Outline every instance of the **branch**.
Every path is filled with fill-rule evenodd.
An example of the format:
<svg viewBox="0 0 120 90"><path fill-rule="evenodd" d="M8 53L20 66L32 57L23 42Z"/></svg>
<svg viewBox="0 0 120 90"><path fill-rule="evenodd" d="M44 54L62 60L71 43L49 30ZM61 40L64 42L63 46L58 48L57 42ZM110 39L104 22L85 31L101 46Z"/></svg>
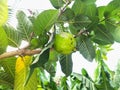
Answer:
<svg viewBox="0 0 120 90"><path fill-rule="evenodd" d="M82 29L73 37L75 38L82 35L83 34L88 34L87 30Z"/></svg>
<svg viewBox="0 0 120 90"><path fill-rule="evenodd" d="M41 51L41 49L36 50L32 50L26 49L22 48L24 49L15 50L17 51L6 52L0 55L0 60L4 58L6 58L19 55L30 55L39 54Z"/></svg>

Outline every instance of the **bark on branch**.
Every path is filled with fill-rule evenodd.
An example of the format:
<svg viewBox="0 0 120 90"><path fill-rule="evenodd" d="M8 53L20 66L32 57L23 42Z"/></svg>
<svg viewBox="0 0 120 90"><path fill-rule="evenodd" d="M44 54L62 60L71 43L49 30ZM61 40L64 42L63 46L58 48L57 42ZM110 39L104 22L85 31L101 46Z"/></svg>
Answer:
<svg viewBox="0 0 120 90"><path fill-rule="evenodd" d="M41 51L41 49L37 50L33 50L25 49L21 49L19 50L8 52L6 52L0 55L0 60L4 58L6 58L19 55L30 55L39 54Z"/></svg>

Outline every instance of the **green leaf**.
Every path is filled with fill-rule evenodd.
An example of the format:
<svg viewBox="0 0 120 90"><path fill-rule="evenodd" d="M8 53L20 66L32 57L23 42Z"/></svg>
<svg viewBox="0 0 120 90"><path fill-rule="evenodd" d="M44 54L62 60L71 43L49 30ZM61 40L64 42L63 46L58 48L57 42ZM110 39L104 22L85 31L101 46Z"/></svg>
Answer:
<svg viewBox="0 0 120 90"><path fill-rule="evenodd" d="M4 72L0 72L0 85L5 85L5 88L7 86L11 88L13 88L14 84L13 82L14 80L13 79L9 77L9 74Z"/></svg>
<svg viewBox="0 0 120 90"><path fill-rule="evenodd" d="M37 63L34 63L38 65L38 67L42 66L48 61L49 57L49 53L50 49L48 49L42 53L41 52ZM33 65L34 65L34 64L33 63Z"/></svg>
<svg viewBox="0 0 120 90"><path fill-rule="evenodd" d="M87 7L85 11L85 15L89 17L90 19L94 18L97 14L97 8L95 3L92 4L88 5L87 6Z"/></svg>
<svg viewBox="0 0 120 90"><path fill-rule="evenodd" d="M0 53L1 55L4 51L5 53L6 47L7 49L8 41L7 36L3 28L1 26L0 28L0 35L1 33L0 38Z"/></svg>
<svg viewBox="0 0 120 90"><path fill-rule="evenodd" d="M59 14L58 10L49 9L51 10L46 10L42 12L39 14L34 22L34 31L36 35L41 35L45 32L49 31L54 23L55 23L58 17L58 12Z"/></svg>
<svg viewBox="0 0 120 90"><path fill-rule="evenodd" d="M120 43L120 27L118 27L114 30L110 30L112 31L110 32L112 35L115 41Z"/></svg>
<svg viewBox="0 0 120 90"><path fill-rule="evenodd" d="M64 5L64 1L62 0L50 0L50 1L54 8L58 9L62 7Z"/></svg>
<svg viewBox="0 0 120 90"><path fill-rule="evenodd" d="M73 11L71 10L73 9L68 8L67 7L63 13L62 13L60 17L60 21L69 21L73 19L75 15Z"/></svg>
<svg viewBox="0 0 120 90"><path fill-rule="evenodd" d="M104 18L104 14L106 6L101 6L99 7L98 8L98 15L100 20L104 20L105 16Z"/></svg>
<svg viewBox="0 0 120 90"><path fill-rule="evenodd" d="M116 87L119 88L120 88L120 60L118 60L117 67L115 71L115 73L113 81L114 82ZM119 89L118 88L118 90L119 90Z"/></svg>
<svg viewBox="0 0 120 90"><path fill-rule="evenodd" d="M90 61L94 61L93 60L95 57L95 50L93 44L89 38L87 37L81 37L83 38L78 38L77 43L78 41L78 46L77 46L79 50L79 51L83 56L85 58Z"/></svg>
<svg viewBox="0 0 120 90"><path fill-rule="evenodd" d="M94 29L95 33L94 42L96 42L96 43L104 45L109 44L113 44L114 42L113 36L111 34L106 28L105 26L101 24L102 25L97 25L99 26L95 27L95 31Z"/></svg>
<svg viewBox="0 0 120 90"><path fill-rule="evenodd" d="M1 26L7 21L8 15L8 4L7 6L8 1L7 3L8 0L0 0L0 26Z"/></svg>
<svg viewBox="0 0 120 90"><path fill-rule="evenodd" d="M33 27L32 23L28 17L27 17L23 11L18 11L17 13L17 17L18 23L17 30L19 31L20 37L21 35L23 39L29 41L30 41L31 36L30 38L30 36L33 31Z"/></svg>
<svg viewBox="0 0 120 90"><path fill-rule="evenodd" d="M71 54L69 55L62 55L59 57L60 61L61 68L63 73L67 76L69 76L72 72L72 66L73 66Z"/></svg>
<svg viewBox="0 0 120 90"><path fill-rule="evenodd" d="M41 53L38 55L37 55L33 63L32 64L31 66L30 64L30 68L26 77L25 84L25 86L28 82L30 78L33 73L35 68L40 67L44 67L44 64L48 61L49 57L49 47L48 49L42 52L41 50Z"/></svg>
<svg viewBox="0 0 120 90"><path fill-rule="evenodd" d="M44 68L51 76L55 76L56 72L56 63L54 62L50 62L50 61L46 63L45 62Z"/></svg>
<svg viewBox="0 0 120 90"><path fill-rule="evenodd" d="M106 20L105 21L106 28L108 29L116 42L120 42L120 34L119 36L120 30L119 24L120 20L120 15L118 13L120 10L120 9L116 11L114 12L116 12L114 16L110 16L112 17Z"/></svg>
<svg viewBox="0 0 120 90"><path fill-rule="evenodd" d="M114 89L111 84L111 82L110 84L111 80L110 76L111 78L110 73L111 73L107 65L102 61L100 62L99 63L96 70L97 70L98 74L97 77L98 75L96 83L96 88L97 86L98 90L114 90Z"/></svg>
<svg viewBox="0 0 120 90"><path fill-rule="evenodd" d="M67 77L65 76L61 78L61 83L60 88L61 86L62 90L69 90L69 86L67 82Z"/></svg>
<svg viewBox="0 0 120 90"><path fill-rule="evenodd" d="M77 73L73 73L71 77L75 79L76 83L74 86L75 87L78 89L76 90L97 90L97 88L95 86L94 82L90 79L82 75ZM77 88L76 86L75 85L78 84Z"/></svg>
<svg viewBox="0 0 120 90"><path fill-rule="evenodd" d="M4 85L8 85L13 88L14 83L14 79L15 75L14 76L15 72L14 73L15 70L15 66L16 58L14 57L10 57L12 58L8 58L0 60L0 65L3 67L4 71L5 72L0 72L0 82L3 86L4 83Z"/></svg>
<svg viewBox="0 0 120 90"><path fill-rule="evenodd" d="M120 8L120 5L119 0L114 0L112 1L106 6L105 13L104 12L105 17L109 17L113 11L119 8Z"/></svg>
<svg viewBox="0 0 120 90"><path fill-rule="evenodd" d="M74 5L73 3L72 9L74 12L76 16L82 14L88 15L89 16L96 15L96 8L95 1L97 0L75 0Z"/></svg>
<svg viewBox="0 0 120 90"><path fill-rule="evenodd" d="M15 47L19 47L19 46L21 43L22 38L21 37L18 31L13 27L9 24L5 24L7 25L4 25L4 29L7 35L8 40L8 44L11 46Z"/></svg>
<svg viewBox="0 0 120 90"><path fill-rule="evenodd" d="M73 25L77 30L79 30L88 26L91 22L91 20L85 15L81 15L77 16L74 18Z"/></svg>

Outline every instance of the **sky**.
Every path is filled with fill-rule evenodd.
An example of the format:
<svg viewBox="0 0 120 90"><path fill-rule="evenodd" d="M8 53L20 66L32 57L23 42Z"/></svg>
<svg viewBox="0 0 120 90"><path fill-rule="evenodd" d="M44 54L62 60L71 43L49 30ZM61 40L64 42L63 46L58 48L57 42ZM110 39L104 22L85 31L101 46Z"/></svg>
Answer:
<svg viewBox="0 0 120 90"><path fill-rule="evenodd" d="M18 9L38 9L42 11L48 9L53 8L49 1L50 0L21 0L20 4L19 1L19 0L18 1L17 3L14 3L15 0L8 0L8 4L12 6L13 8ZM79 73L81 72L81 68L85 68L88 72L90 75L91 76L93 77L93 74L95 69L97 65L95 61L91 62L93 63L87 61L79 52L75 52L77 53L74 53L72 57L73 59L73 72L77 72ZM107 54L108 60L106 62L110 68L111 70L115 70L116 68L117 62L120 58L120 45L119 43L115 43L112 47L115 49L111 51ZM98 5L96 6L106 5L112 0L97 0L96 4ZM57 76L60 76L64 74L61 71L59 63L56 64L58 64L57 69ZM10 48L12 47L9 47L8 51L11 50L14 50ZM13 23L12 21L12 24L16 24L15 23L12 18ZM26 43L24 41L21 46L22 46Z"/></svg>

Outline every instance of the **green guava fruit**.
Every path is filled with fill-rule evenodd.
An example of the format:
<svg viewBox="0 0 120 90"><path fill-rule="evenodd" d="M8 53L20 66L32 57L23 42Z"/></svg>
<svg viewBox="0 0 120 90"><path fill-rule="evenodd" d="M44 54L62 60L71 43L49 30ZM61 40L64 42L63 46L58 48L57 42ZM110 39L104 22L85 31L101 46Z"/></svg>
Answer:
<svg viewBox="0 0 120 90"><path fill-rule="evenodd" d="M54 46L55 50L60 53L63 54L69 54L73 52L74 50L75 52L76 46L76 41L72 34L66 32L62 32L60 33L55 35Z"/></svg>

